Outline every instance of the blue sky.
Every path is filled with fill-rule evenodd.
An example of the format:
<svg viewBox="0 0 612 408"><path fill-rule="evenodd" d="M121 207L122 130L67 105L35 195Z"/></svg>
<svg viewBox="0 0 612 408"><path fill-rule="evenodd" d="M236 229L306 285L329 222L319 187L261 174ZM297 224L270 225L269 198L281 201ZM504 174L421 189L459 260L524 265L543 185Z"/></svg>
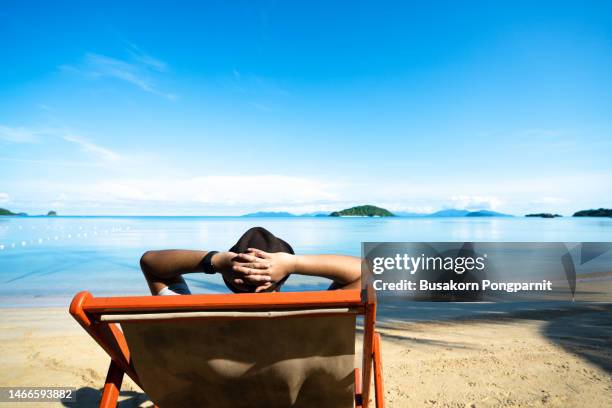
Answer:
<svg viewBox="0 0 612 408"><path fill-rule="evenodd" d="M62 214L114 214L233 215L255 210L326 211L369 202L398 211L426 212L444 208L492 209L517 214L533 211L553 211L568 214L580 209L612 205L612 7L609 2L252 2L189 4L139 2L104 2L95 7L79 2L7 2L0 9L0 207L37 214L53 208Z"/></svg>

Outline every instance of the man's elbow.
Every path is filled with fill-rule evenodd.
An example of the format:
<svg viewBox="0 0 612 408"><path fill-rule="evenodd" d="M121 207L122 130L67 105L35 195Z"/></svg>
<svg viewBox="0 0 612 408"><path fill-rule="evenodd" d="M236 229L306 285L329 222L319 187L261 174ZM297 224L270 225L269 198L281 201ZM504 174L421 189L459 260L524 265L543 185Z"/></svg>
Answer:
<svg viewBox="0 0 612 408"><path fill-rule="evenodd" d="M154 264L154 261L156 257L156 251L147 251L141 256L140 260L140 264L141 270L145 273L152 273Z"/></svg>
<svg viewBox="0 0 612 408"><path fill-rule="evenodd" d="M361 275L359 274L353 279L347 282L342 285L342 289L361 289Z"/></svg>

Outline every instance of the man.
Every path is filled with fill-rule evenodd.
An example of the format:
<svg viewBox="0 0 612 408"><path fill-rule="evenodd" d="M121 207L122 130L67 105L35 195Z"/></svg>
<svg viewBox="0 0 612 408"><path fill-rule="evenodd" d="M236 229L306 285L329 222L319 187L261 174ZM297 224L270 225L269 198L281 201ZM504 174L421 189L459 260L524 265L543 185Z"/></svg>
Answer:
<svg viewBox="0 0 612 408"><path fill-rule="evenodd" d="M191 293L182 275L188 273L204 272L209 274L220 273L229 289L236 293L264 292L278 291L291 274L297 274L324 277L333 281L328 289L354 289L360 287L361 263L360 258L341 255L296 255L289 244L261 227L255 227L248 230L228 252L186 250L171 250L147 251L140 260L141 267L153 295L174 295Z"/></svg>

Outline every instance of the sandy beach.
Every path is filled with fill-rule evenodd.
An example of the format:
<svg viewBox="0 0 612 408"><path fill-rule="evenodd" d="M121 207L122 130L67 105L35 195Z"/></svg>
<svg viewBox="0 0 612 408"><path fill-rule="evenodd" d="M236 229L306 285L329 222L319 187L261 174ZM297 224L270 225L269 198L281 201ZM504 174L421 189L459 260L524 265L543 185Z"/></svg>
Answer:
<svg viewBox="0 0 612 408"><path fill-rule="evenodd" d="M391 323L379 322L379 328L383 334L383 356L386 385L386 399L391 407L607 407L612 405L612 305L592 305L548 310L522 310L455 318L439 322ZM445 304L435 304L437 309Z"/></svg>
<svg viewBox="0 0 612 408"><path fill-rule="evenodd" d="M398 318L398 313L381 307L379 318L379 328L383 336L383 357L386 401L390 407L612 407L612 306L604 304L579 305L563 308L529 308L487 311L486 306L420 303L411 310L403 311L401 315L420 316L421 321ZM77 386L78 407L96 407L108 364L108 357L69 316L65 308L17 309L2 309L0 324L2 366L0 381L1 386ZM145 407L151 405L146 395L127 378L122 387L120 407ZM440 316L445 309L452 312L435 321L429 320L432 315ZM37 406L42 404L18 403L18 407ZM63 406L58 403L46 406Z"/></svg>

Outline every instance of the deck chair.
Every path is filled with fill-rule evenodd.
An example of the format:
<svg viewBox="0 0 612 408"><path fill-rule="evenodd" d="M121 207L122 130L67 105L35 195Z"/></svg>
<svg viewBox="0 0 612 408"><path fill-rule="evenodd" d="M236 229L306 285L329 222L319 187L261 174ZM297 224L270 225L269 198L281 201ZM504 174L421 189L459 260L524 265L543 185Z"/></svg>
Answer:
<svg viewBox="0 0 612 408"><path fill-rule="evenodd" d="M374 381L374 399L376 408L384 407L383 385L379 334L375 332L376 303L374 290L370 287L365 290L347 290L316 292L286 292L247 294L122 297L96 298L86 291L76 294L70 306L70 313L105 351L111 359L99 407L116 407L124 374L139 385L155 405L161 407L315 407L319 408L368 407L372 376ZM355 341L358 316L363 316L363 352L361 370L355 365Z"/></svg>

